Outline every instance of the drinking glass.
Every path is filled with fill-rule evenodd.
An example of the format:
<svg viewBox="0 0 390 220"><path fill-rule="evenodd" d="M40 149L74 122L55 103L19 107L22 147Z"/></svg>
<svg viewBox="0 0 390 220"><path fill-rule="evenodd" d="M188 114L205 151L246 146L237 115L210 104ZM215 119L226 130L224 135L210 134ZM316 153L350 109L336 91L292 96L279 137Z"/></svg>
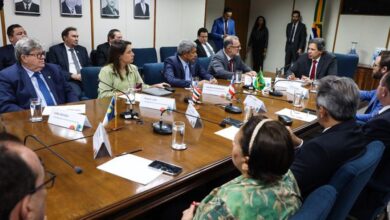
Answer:
<svg viewBox="0 0 390 220"><path fill-rule="evenodd" d="M303 103L303 91L298 89L296 90L294 90L293 106L296 107L302 107Z"/></svg>
<svg viewBox="0 0 390 220"><path fill-rule="evenodd" d="M31 98L30 101L30 110L31 114L30 121L33 122L39 122L43 120L42 115L42 103L40 98Z"/></svg>
<svg viewBox="0 0 390 220"><path fill-rule="evenodd" d="M182 121L175 121L174 123L173 121L172 132L172 143L171 147L175 150L184 150L187 148L185 142L184 144L185 128L185 123Z"/></svg>

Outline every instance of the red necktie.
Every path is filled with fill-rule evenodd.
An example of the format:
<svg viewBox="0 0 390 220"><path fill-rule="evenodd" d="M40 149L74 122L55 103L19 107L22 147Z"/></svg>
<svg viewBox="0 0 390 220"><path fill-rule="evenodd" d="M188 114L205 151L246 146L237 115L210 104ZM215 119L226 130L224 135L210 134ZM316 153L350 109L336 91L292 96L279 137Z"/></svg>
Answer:
<svg viewBox="0 0 390 220"><path fill-rule="evenodd" d="M310 74L310 80L314 80L316 73L316 66L317 62L318 61L314 60L312 62L312 68Z"/></svg>
<svg viewBox="0 0 390 220"><path fill-rule="evenodd" d="M232 58L229 62L229 68L232 73L234 69L233 64L233 60Z"/></svg>

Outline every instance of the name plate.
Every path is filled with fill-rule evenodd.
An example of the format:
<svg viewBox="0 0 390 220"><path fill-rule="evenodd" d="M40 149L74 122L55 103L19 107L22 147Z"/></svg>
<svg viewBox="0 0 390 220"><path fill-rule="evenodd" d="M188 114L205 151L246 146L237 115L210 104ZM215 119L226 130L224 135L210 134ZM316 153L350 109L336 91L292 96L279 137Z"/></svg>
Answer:
<svg viewBox="0 0 390 220"><path fill-rule="evenodd" d="M171 109L175 110L176 108L175 99L171 98L160 97L147 95L142 95L140 98L140 107L149 108L160 110L162 108L167 109Z"/></svg>
<svg viewBox="0 0 390 220"><path fill-rule="evenodd" d="M254 109L256 113L257 112L267 112L265 105L261 100L256 97L252 95L248 95L244 101L243 103L247 106L248 106Z"/></svg>
<svg viewBox="0 0 390 220"><path fill-rule="evenodd" d="M108 156L112 157L112 152L110 143L108 137L107 133L102 123L99 123L99 125L95 132L93 136L93 153L94 159L106 156Z"/></svg>
<svg viewBox="0 0 390 220"><path fill-rule="evenodd" d="M202 127L202 123L200 118L199 118L200 116L196 109L195 108L192 103L189 103L186 112L186 117L188 120L191 126L194 128Z"/></svg>
<svg viewBox="0 0 390 220"><path fill-rule="evenodd" d="M205 83L203 86L202 94L207 94L219 96L226 96L226 95L228 92L228 86L214 85L216 84Z"/></svg>
<svg viewBox="0 0 390 220"><path fill-rule="evenodd" d="M67 128L73 130L78 131L82 131L84 126L88 127L92 127L88 119L85 115L78 114L70 111L63 110L59 111L54 109L51 113L48 120L48 123L51 124Z"/></svg>

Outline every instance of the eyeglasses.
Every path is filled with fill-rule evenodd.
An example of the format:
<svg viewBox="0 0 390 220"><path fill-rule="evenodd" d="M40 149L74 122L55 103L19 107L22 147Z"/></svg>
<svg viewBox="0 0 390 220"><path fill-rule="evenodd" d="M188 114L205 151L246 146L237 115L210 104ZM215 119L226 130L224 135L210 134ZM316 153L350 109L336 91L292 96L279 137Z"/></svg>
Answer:
<svg viewBox="0 0 390 220"><path fill-rule="evenodd" d="M241 46L240 45L238 46L230 46L233 48L241 50Z"/></svg>
<svg viewBox="0 0 390 220"><path fill-rule="evenodd" d="M43 59L41 58L46 57L46 51L42 51L44 52L33 54L27 54L27 56L34 56L39 59Z"/></svg>
<svg viewBox="0 0 390 220"><path fill-rule="evenodd" d="M53 173L49 171L45 171L45 181L40 185L34 189L29 192L29 194L33 194L40 190L44 188L49 189L53 187L55 182L56 175Z"/></svg>

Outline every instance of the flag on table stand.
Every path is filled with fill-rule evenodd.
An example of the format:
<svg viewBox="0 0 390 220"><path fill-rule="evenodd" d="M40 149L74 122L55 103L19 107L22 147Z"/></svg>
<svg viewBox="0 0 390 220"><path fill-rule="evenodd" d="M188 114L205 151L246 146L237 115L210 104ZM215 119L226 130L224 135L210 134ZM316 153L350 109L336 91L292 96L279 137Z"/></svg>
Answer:
<svg viewBox="0 0 390 220"><path fill-rule="evenodd" d="M200 104L201 103L200 99L202 92L202 90L197 86L193 86L193 90L192 97L191 96L192 101L196 104Z"/></svg>
<svg viewBox="0 0 390 220"><path fill-rule="evenodd" d="M230 84L228 88L228 95L230 99L234 99L235 97L236 91L235 93L234 80L234 76L231 80Z"/></svg>
<svg viewBox="0 0 390 220"><path fill-rule="evenodd" d="M106 126L110 120L112 120L116 115L116 110L115 112L116 106L116 98L117 97L113 96L106 112L103 122L103 126Z"/></svg>
<svg viewBox="0 0 390 220"><path fill-rule="evenodd" d="M314 20L312 26L312 30L310 35L310 39L314 38L318 38L322 37L322 28L323 14L326 0L317 0L315 11Z"/></svg>
<svg viewBox="0 0 390 220"><path fill-rule="evenodd" d="M265 85L265 82L262 70L261 71L261 67L254 81L253 82L253 86L256 90L260 90L260 91L264 89Z"/></svg>

